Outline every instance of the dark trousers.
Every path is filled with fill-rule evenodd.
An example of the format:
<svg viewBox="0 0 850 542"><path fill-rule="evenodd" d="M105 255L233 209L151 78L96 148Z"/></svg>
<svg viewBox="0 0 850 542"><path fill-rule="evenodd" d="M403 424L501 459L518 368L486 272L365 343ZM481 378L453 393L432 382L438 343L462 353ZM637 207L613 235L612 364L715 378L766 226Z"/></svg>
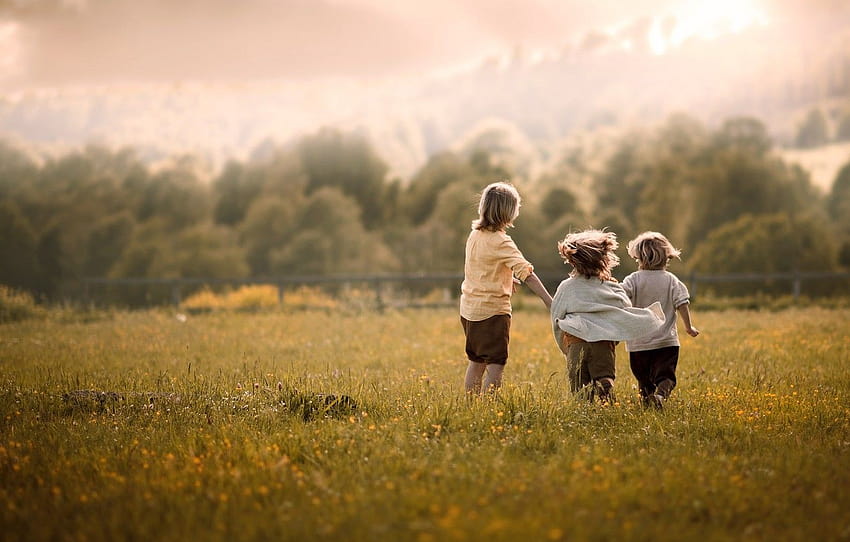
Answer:
<svg viewBox="0 0 850 542"><path fill-rule="evenodd" d="M667 399L677 383L675 374L679 353L679 345L650 350L633 352L629 352L630 366L632 371L638 382L640 395L645 398L655 393L660 394L663 398Z"/></svg>

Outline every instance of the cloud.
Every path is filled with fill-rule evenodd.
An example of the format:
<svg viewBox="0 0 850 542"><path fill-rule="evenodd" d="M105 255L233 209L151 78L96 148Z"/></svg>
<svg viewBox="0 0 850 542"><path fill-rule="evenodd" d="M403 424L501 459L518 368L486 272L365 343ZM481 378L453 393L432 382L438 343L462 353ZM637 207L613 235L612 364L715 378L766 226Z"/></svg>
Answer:
<svg viewBox="0 0 850 542"><path fill-rule="evenodd" d="M0 90L18 87L105 84L123 82L226 81L321 78L352 76L415 75L438 69L480 62L483 58L502 55L520 46L528 52L545 48L551 50L604 38L614 29L624 38L638 46L649 22L692 0L471 0L349 0L0 0L0 29L6 28L0 46L15 53L0 54ZM760 0L767 10L794 14L810 13L835 14L847 0Z"/></svg>
<svg viewBox="0 0 850 542"><path fill-rule="evenodd" d="M416 0L133 0L0 0L0 19L20 25L17 34L20 65L14 81L30 85L95 84L117 82L325 77L329 76L410 74L454 64L466 64L519 46L557 48L592 27L646 13L670 3L666 0L634 0L625 4L617 0L434 0L423 2Z"/></svg>
<svg viewBox="0 0 850 542"><path fill-rule="evenodd" d="M411 25L409 21L367 5L332 3L322 0L289 0L285 1L251 0L236 2L229 0L183 1L151 0L144 2L90 0L87 4L60 2L4 2L0 15L19 23L26 79L34 84L97 83L118 81L298 77L356 74L377 75L404 69L414 70L442 59L450 53L431 28Z"/></svg>

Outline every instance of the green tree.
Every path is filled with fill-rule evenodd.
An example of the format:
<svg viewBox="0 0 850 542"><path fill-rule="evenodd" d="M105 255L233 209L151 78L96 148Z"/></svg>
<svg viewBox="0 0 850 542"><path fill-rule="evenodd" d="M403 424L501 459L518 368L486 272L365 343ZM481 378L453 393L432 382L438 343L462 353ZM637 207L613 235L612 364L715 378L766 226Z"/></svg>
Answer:
<svg viewBox="0 0 850 542"><path fill-rule="evenodd" d="M137 278L152 277L151 268L154 261L160 252L168 250L172 236L163 218L154 218L135 227L129 243L115 263L113 263L107 275L112 278Z"/></svg>
<svg viewBox="0 0 850 542"><path fill-rule="evenodd" d="M581 216L576 210L559 214L556 220L549 219L544 212L544 206L548 200L535 197L535 192L521 189L521 193L525 192L529 194L528 198L524 199L519 217L515 222L515 227L507 231L527 260L531 262L539 273L550 273L560 271L560 258L555 249L555 244L558 239L563 237L567 232L552 228L553 224L559 228L563 227L564 219ZM585 220L576 218L576 224L584 224Z"/></svg>
<svg viewBox="0 0 850 542"><path fill-rule="evenodd" d="M426 163L413 177L401 196L400 211L414 225L423 224L431 215L436 205L439 193L448 186L458 181L465 180L472 182L483 182L475 170L468 161L450 152L445 152L432 156Z"/></svg>
<svg viewBox="0 0 850 542"><path fill-rule="evenodd" d="M177 167L163 171L154 176L145 186L137 217L140 222L148 221L154 218L162 219L162 223L172 231L178 231L203 222L211 216L212 202L209 186L203 183L194 172L189 169Z"/></svg>
<svg viewBox="0 0 850 542"><path fill-rule="evenodd" d="M594 185L597 196L596 215L620 215L619 221L630 226L636 222L638 209L640 208L640 196L647 182L645 171L648 157L643 145L644 135L633 133L626 136L619 141L614 151L606 161L602 169L594 178Z"/></svg>
<svg viewBox="0 0 850 542"><path fill-rule="evenodd" d="M427 222L422 227L424 244L417 248L427 255L426 269L434 271L458 271L463 269L465 241L470 231L471 223L477 216L477 196L482 187L472 186L468 183L461 181L452 184L441 191L438 196L434 211Z"/></svg>
<svg viewBox="0 0 850 542"><path fill-rule="evenodd" d="M248 167L240 163L231 161L225 167L221 174L214 180L212 185L215 201L213 213L215 223L233 226L242 221L249 207L262 190L262 177Z"/></svg>
<svg viewBox="0 0 850 542"><path fill-rule="evenodd" d="M298 204L291 200L286 200L281 197L273 196L255 201L250 207L244 220L240 226L239 231L242 242L246 249L246 258L253 274L258 275L264 275L269 274L270 270L269 256L272 250L282 248L288 242L295 223Z"/></svg>
<svg viewBox="0 0 850 542"><path fill-rule="evenodd" d="M326 274L377 271L391 271L397 268L397 263L376 233L366 231L360 221L360 207L354 199L342 193L338 188L324 187L310 196L296 214L292 236L285 246L271 250L268 257L271 271L276 274Z"/></svg>
<svg viewBox="0 0 850 542"><path fill-rule="evenodd" d="M749 117L734 117L725 121L721 127L714 136L714 144L717 149L736 149L757 156L764 157L771 151L773 144L767 129L763 122L755 118Z"/></svg>
<svg viewBox="0 0 850 542"><path fill-rule="evenodd" d="M745 121L747 129L742 132L738 123L728 123L715 135L713 143L707 147L690 171L688 223L685 238L685 247L694 247L711 231L721 225L748 214L756 215L784 212L791 217L812 212L818 206L819 198L809 179L808 174L796 166L789 166L771 152L770 141L762 127L751 121Z"/></svg>
<svg viewBox="0 0 850 542"><path fill-rule="evenodd" d="M135 225L135 221L130 211L127 210L102 218L92 226L86 245L86 257L83 263L83 275L90 277L99 277L106 276L111 268L120 258L124 250L130 242Z"/></svg>
<svg viewBox="0 0 850 542"><path fill-rule="evenodd" d="M362 210L363 222L367 228L374 229L383 222L382 204L385 176L388 169L385 163L378 157L364 136L353 134L345 134L326 128L313 135L304 138L298 145L298 153L307 182L306 190L309 195L324 187L335 187L356 201Z"/></svg>
<svg viewBox="0 0 850 542"><path fill-rule="evenodd" d="M103 255L108 252L89 239L105 216L120 214L137 203L139 194L134 190L147 180L144 167L131 150L112 151L101 147L90 146L81 151L76 151L47 161L36 173L29 183L17 186L12 196L34 228L38 240L42 283L54 296L58 294L63 283L79 278L92 272L86 259L97 254Z"/></svg>
<svg viewBox="0 0 850 542"><path fill-rule="evenodd" d="M830 139L828 131L828 125L826 117L820 108L812 108L798 129L796 140L797 147L804 148L811 148L820 146L828 143Z"/></svg>
<svg viewBox="0 0 850 542"><path fill-rule="evenodd" d="M562 216L579 212L578 202L575 196L570 190L560 187L553 187L546 192L540 205L540 211L545 219L550 222L554 222Z"/></svg>
<svg viewBox="0 0 850 542"><path fill-rule="evenodd" d="M47 298L54 301L59 299L67 282L75 278L71 250L69 250L63 224L54 221L39 237L36 249L37 269L41 271L38 281L38 290Z"/></svg>
<svg viewBox="0 0 850 542"><path fill-rule="evenodd" d="M248 276L249 268L245 260L244 251L239 245L236 233L231 228L209 224L199 224L181 231L165 249L158 252L151 263L148 271L151 276L162 277L236 278Z"/></svg>
<svg viewBox="0 0 850 542"><path fill-rule="evenodd" d="M699 245L689 263L692 270L706 274L739 273L743 272L770 273L802 271L828 271L837 269L837 249L826 223L809 216L790 217L785 213L777 214L745 215L716 229L709 234L704 242ZM739 285L736 293L745 293L751 291L751 285ZM787 284L775 286L787 293Z"/></svg>
<svg viewBox="0 0 850 542"><path fill-rule="evenodd" d="M301 198L306 186L306 180L299 156L294 150L270 146L262 152L255 152L251 160L245 163L232 161L227 164L222 172L212 183L213 198L215 202L213 216L215 223L235 226L244 220L251 207L256 201L270 197L289 200Z"/></svg>
<svg viewBox="0 0 850 542"><path fill-rule="evenodd" d="M669 238L680 239L685 238L692 210L695 173L703 160L706 147L710 144L711 136L700 122L685 115L672 115L652 139L652 149L644 169L645 177L638 198L639 204L632 227L622 231L623 242L643 231L651 230L664 232ZM745 120L741 122L726 122L717 139L727 139L748 133L749 124ZM621 273L631 269L632 262L624 258Z"/></svg>
<svg viewBox="0 0 850 542"><path fill-rule="evenodd" d="M850 235L850 162L847 162L837 173L832 185L830 193L827 200L827 207L830 217L837 222L840 228L841 233Z"/></svg>
<svg viewBox="0 0 850 542"><path fill-rule="evenodd" d="M13 196L20 188L32 184L38 173L38 167L34 161L26 154L0 138L0 199Z"/></svg>
<svg viewBox="0 0 850 542"><path fill-rule="evenodd" d="M847 162L837 174L827 200L827 211L835 227L837 240L840 254L839 259L843 266L850 268L850 162Z"/></svg>
<svg viewBox="0 0 850 542"><path fill-rule="evenodd" d="M38 278L41 274L38 264L37 255L37 240L36 235L28 221L13 201L0 201L0 259L3 263L0 267L0 284L35 292L41 290Z"/></svg>

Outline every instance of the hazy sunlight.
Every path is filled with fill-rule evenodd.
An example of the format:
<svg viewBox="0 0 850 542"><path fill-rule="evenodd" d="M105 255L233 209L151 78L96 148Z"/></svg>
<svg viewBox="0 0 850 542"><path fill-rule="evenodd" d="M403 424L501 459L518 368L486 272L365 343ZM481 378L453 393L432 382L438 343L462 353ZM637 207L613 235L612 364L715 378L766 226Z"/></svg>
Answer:
<svg viewBox="0 0 850 542"><path fill-rule="evenodd" d="M738 33L752 26L768 24L769 19L766 14L756 2L745 0L716 0L711 2L701 1L684 2L670 14L674 20L673 29L665 29L666 24L663 18L657 17L654 21L649 34L650 47L655 54L662 54L692 38L711 40L724 35Z"/></svg>

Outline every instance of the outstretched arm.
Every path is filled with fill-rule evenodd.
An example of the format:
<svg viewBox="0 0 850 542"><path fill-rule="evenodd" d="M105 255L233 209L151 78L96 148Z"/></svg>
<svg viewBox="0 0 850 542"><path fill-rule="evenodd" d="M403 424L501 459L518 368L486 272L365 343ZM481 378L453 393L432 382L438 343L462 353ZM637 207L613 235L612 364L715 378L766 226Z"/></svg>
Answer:
<svg viewBox="0 0 850 542"><path fill-rule="evenodd" d="M547 309L547 310L551 310L552 298L548 291L534 272L532 272L526 279L525 283L544 303Z"/></svg>
<svg viewBox="0 0 850 542"><path fill-rule="evenodd" d="M693 337L699 336L699 330L692 325L690 317L689 308L689 303L684 303L675 308L681 318L688 334Z"/></svg>

